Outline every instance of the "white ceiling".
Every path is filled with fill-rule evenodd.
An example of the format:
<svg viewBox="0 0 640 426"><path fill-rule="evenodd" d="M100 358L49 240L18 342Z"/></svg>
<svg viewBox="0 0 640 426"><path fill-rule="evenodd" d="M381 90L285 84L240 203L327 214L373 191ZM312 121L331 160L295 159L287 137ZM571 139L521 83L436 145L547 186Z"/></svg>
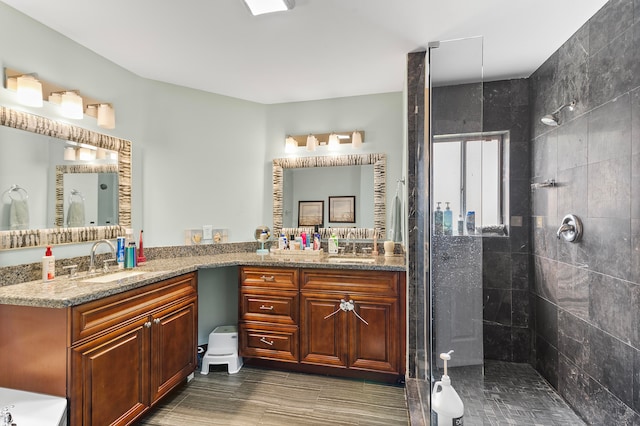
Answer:
<svg viewBox="0 0 640 426"><path fill-rule="evenodd" d="M407 53L425 48L429 42L483 35L484 80L488 81L505 78L527 77L534 71L604 4L606 0L298 0L292 11L252 17L241 0L1 0L9 5L139 76L220 94L267 104L399 91L403 88Z"/></svg>

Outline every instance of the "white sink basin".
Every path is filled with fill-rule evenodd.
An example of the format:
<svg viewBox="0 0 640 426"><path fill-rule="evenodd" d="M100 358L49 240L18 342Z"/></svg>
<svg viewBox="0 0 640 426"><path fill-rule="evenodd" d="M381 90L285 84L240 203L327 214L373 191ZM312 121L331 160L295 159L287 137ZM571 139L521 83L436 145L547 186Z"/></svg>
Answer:
<svg viewBox="0 0 640 426"><path fill-rule="evenodd" d="M133 270L131 271L122 271L99 276L92 278L86 279L82 279L83 282L98 283L106 283L115 281L136 276L147 273L143 271L137 271Z"/></svg>
<svg viewBox="0 0 640 426"><path fill-rule="evenodd" d="M67 402L65 398L18 390L0 387L0 408L9 407L9 411L12 415L14 423L19 426L56 426L67 423L66 410L67 406Z"/></svg>
<svg viewBox="0 0 640 426"><path fill-rule="evenodd" d="M330 257L326 260L330 263L364 263L368 264L371 263L375 263L376 259L371 257Z"/></svg>

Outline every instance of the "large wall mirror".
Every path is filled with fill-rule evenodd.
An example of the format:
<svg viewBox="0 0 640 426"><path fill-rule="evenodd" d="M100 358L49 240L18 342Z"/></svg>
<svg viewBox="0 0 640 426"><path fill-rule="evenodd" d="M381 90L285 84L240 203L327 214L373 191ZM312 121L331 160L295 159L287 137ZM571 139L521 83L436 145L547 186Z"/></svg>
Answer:
<svg viewBox="0 0 640 426"><path fill-rule="evenodd" d="M131 142L129 141L50 119L0 106L0 171L0 250L86 242L105 238L110 239L124 235L124 230L131 226ZM76 153L75 158L68 158L69 151ZM80 154L89 153L87 158Z"/></svg>
<svg viewBox="0 0 640 426"><path fill-rule="evenodd" d="M273 235L279 235L284 230L296 234L296 230L313 228L313 225L305 225L303 208L308 207L311 211L318 210L322 217L319 229L323 238L327 238L334 231L340 238L344 238L350 233L357 239L384 238L386 229L386 154L361 154L353 155L323 156L273 159ZM346 218L339 216L352 207L355 214Z"/></svg>

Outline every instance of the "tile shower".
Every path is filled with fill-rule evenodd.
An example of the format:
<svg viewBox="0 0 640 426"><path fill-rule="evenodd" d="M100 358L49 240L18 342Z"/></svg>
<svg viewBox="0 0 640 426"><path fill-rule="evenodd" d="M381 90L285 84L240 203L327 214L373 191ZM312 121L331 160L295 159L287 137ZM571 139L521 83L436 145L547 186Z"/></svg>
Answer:
<svg viewBox="0 0 640 426"><path fill-rule="evenodd" d="M611 0L568 40L529 78L484 83L474 97L465 85L435 88L432 94L432 126L435 133L455 131L455 114L475 102L482 105L482 131L509 130L509 217L512 223L508 237L482 239L483 356L486 361L531 364L587 424L640 424L640 0ZM429 157L423 142L428 131L419 120L424 111L409 115L409 207L410 298L409 305L409 375L417 379L430 377L428 359L431 346L428 321L431 296L422 255L431 251L420 223L429 217L428 193L424 193ZM418 52L408 55L409 109L424 100L426 56ZM573 213L583 220L585 232L582 242L574 245L557 239L556 231L564 214ZM559 127L547 127L539 119L574 98L578 101L574 111L562 110ZM419 386L423 403L428 404L429 383L409 382L408 389ZM558 187L531 189L531 184L549 179L556 179ZM438 103L446 99L450 107L438 110ZM420 402L410 399L412 412ZM433 376L442 374L434 369Z"/></svg>

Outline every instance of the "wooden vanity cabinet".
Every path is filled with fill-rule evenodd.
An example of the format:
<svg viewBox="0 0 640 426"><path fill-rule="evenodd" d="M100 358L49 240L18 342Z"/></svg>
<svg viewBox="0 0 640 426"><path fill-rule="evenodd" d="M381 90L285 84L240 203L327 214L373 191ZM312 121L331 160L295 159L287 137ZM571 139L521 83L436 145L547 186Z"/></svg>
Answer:
<svg viewBox="0 0 640 426"><path fill-rule="evenodd" d="M244 267L240 269L239 326L239 351L241 356L295 363L299 360L299 349L298 320L299 306L298 273L296 269L249 267Z"/></svg>
<svg viewBox="0 0 640 426"><path fill-rule="evenodd" d="M174 278L135 290L78 306L71 309L73 342L70 351L71 374L70 383L70 424L75 425L97 425L130 424L196 369L197 325L197 279L194 273Z"/></svg>
<svg viewBox="0 0 640 426"><path fill-rule="evenodd" d="M296 371L341 372L351 376L368 376L370 372L385 380L394 381L404 376L405 316L405 276L403 272L335 269L299 269L245 267L240 269L240 309L239 334L240 354L245 357L296 363ZM353 304L353 312L340 309L342 300Z"/></svg>
<svg viewBox="0 0 640 426"><path fill-rule="evenodd" d="M400 274L395 272L342 270L302 270L300 290L301 295L300 348L302 364L326 365L357 370L387 373L398 375L404 372L404 331L403 287ZM340 309L342 302L346 303L347 310Z"/></svg>
<svg viewBox="0 0 640 426"><path fill-rule="evenodd" d="M71 426L130 424L168 392L195 370L197 345L197 274L190 273L69 308L52 308L6 305L0 305L0 340L11 342L12 351L0 351L0 386L67 397L69 402L68 418Z"/></svg>

